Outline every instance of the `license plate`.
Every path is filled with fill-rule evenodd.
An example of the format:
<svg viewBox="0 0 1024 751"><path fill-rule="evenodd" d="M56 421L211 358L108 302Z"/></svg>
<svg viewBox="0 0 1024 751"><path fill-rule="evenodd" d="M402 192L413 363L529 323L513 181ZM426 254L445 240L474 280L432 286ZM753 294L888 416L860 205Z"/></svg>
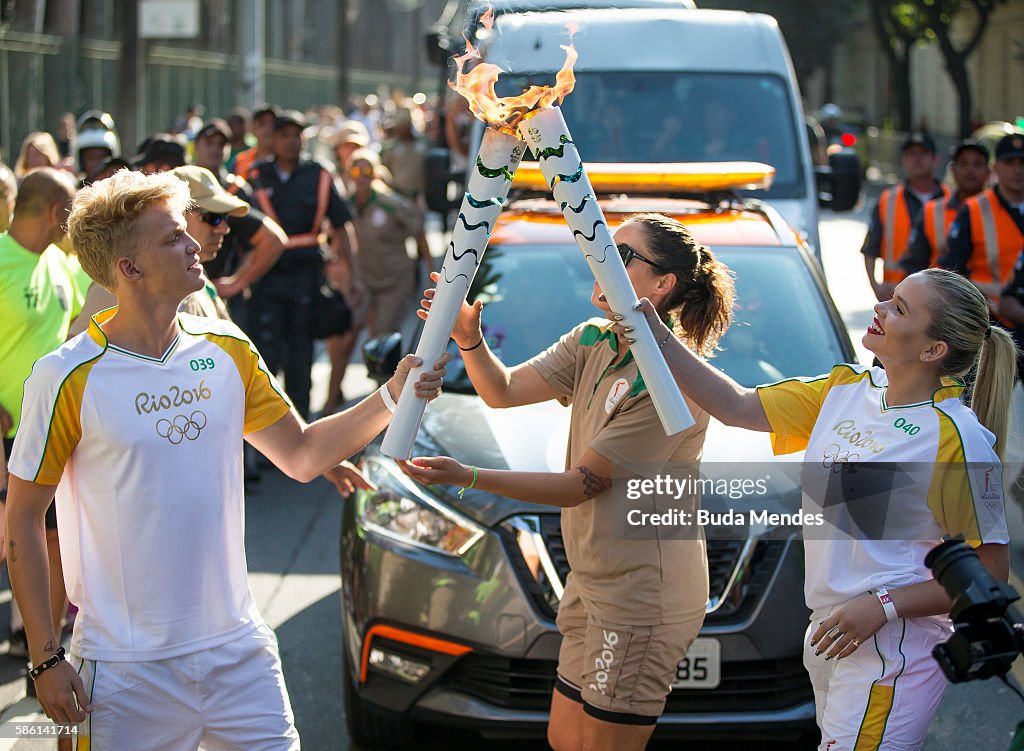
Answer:
<svg viewBox="0 0 1024 751"><path fill-rule="evenodd" d="M719 640L712 638L697 638L692 644L686 656L678 664L675 678L671 685L671 689L713 689L719 686L721 678L721 646Z"/></svg>

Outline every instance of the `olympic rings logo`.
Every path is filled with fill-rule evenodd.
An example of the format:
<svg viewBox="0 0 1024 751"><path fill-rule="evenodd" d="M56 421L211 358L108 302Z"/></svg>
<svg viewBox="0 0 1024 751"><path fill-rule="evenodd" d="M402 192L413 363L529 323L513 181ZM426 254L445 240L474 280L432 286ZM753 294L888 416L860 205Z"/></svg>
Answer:
<svg viewBox="0 0 1024 751"><path fill-rule="evenodd" d="M178 445L185 439L192 441L196 440L207 424L207 417L204 412L197 410L187 416L179 415L170 420L163 418L157 422L155 428L158 436L166 439L173 445Z"/></svg>
<svg viewBox="0 0 1024 751"><path fill-rule="evenodd" d="M829 469L834 473L838 473L843 471L845 465L850 461L857 461L859 458L859 454L844 450L837 444L833 443L825 451L822 464L824 468Z"/></svg>

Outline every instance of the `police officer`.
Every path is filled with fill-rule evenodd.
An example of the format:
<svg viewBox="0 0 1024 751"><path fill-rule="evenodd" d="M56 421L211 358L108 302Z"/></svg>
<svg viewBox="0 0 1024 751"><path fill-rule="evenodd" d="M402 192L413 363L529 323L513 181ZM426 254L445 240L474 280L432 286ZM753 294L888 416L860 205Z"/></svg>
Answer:
<svg viewBox="0 0 1024 751"><path fill-rule="evenodd" d="M937 264L937 258L947 254L946 240L950 228L960 207L966 199L979 193L985 188L990 172L988 164L989 158L988 149L978 141L966 139L954 146L951 155L950 171L957 189L948 198L944 195L927 202L914 226L906 252L898 264L908 275Z"/></svg>
<svg viewBox="0 0 1024 751"><path fill-rule="evenodd" d="M992 313L998 314L999 299L1005 284L1009 282L1014 265L1024 244L1024 141L1024 134L1011 134L1004 137L997 143L993 168L997 179L997 185L967 200L958 212L948 238L948 253L938 261L940 265L965 275L981 289L989 299Z"/></svg>
<svg viewBox="0 0 1024 751"><path fill-rule="evenodd" d="M351 221L350 211L335 187L330 171L317 162L302 158L303 132L307 125L303 115L296 111L284 111L275 122L272 158L253 165L248 174L258 206L269 217L283 228L288 237L283 254L269 272L254 285L250 308L251 333L271 372L283 371L286 391L301 415L309 417L315 310L323 276L327 274L350 303L360 287L353 262L348 227ZM329 253L322 253L319 237L325 218L332 228Z"/></svg>
<svg viewBox="0 0 1024 751"><path fill-rule="evenodd" d="M905 275L897 262L906 249L914 222L921 213L923 205L930 199L948 195L948 189L933 177L938 164L934 140L925 132L912 132L902 145L900 152L900 164L906 178L899 185L883 190L873 212L869 229L862 248L867 275L873 291L879 302L890 299L895 286ZM876 269L879 258L883 263L882 281L877 280Z"/></svg>

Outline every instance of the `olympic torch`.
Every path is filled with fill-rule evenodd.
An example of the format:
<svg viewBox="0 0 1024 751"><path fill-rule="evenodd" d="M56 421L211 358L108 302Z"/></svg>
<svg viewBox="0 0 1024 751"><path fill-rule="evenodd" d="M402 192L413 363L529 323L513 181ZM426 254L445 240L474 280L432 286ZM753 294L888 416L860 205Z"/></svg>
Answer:
<svg viewBox="0 0 1024 751"><path fill-rule="evenodd" d="M489 126L485 132L443 263L432 304L415 351L424 365L411 370L398 401L396 410L382 443L382 453L396 458L409 459L427 401L414 396L414 385L424 367L430 367L444 352L458 316L479 266L492 230L510 188L513 176L526 147L518 137Z"/></svg>
<svg viewBox="0 0 1024 751"><path fill-rule="evenodd" d="M554 196L610 307L624 317L624 324L633 327L636 340L630 347L667 436L677 433L695 424L693 418L642 313L634 309L638 301L582 162L559 107L549 107L533 114L519 124L519 130L537 157L540 169Z"/></svg>

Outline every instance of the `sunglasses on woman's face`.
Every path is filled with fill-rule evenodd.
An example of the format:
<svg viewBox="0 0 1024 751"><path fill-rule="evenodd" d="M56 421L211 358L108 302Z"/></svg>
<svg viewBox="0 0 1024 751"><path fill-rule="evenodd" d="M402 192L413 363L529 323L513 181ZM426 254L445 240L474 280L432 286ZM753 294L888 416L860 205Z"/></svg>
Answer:
<svg viewBox="0 0 1024 751"><path fill-rule="evenodd" d="M217 227L226 220L227 215L223 213L217 213L204 211L199 214L201 221L213 227Z"/></svg>
<svg viewBox="0 0 1024 751"><path fill-rule="evenodd" d="M650 259L646 258L629 245L624 243L619 243L616 247L625 267L634 258L635 258L647 264L664 273L670 273L665 267Z"/></svg>
<svg viewBox="0 0 1024 751"><path fill-rule="evenodd" d="M354 178L363 177L372 177L374 173L373 167L353 167L349 169L350 176Z"/></svg>

